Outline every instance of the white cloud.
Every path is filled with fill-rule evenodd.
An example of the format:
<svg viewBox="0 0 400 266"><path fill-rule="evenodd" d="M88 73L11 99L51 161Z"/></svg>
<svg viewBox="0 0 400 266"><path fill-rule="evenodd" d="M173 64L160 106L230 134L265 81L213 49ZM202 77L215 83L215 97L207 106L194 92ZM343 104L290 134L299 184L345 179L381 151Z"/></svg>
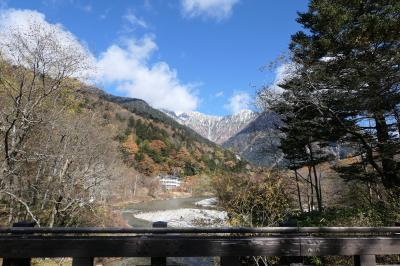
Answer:
<svg viewBox="0 0 400 266"><path fill-rule="evenodd" d="M220 91L216 93L215 96L215 97L219 98L217 97L222 97L224 94L224 92L222 91Z"/></svg>
<svg viewBox="0 0 400 266"><path fill-rule="evenodd" d="M89 52L87 48L70 32L64 28L61 24L53 24L46 22L45 15L39 12L32 10L11 9L7 9L0 12L0 32L2 39L6 42L10 37L9 35L14 32L18 32L29 36L30 32L33 28L37 27L48 33L52 33L52 37L60 41L60 42L65 48L69 46L74 49L78 52L89 53ZM90 54L87 55L91 56Z"/></svg>
<svg viewBox="0 0 400 266"><path fill-rule="evenodd" d="M98 63L98 74L97 79L100 83L115 85L118 90L124 93L128 96L143 99L156 108L162 108L178 112L192 111L196 109L199 101L193 91L194 87L190 84L182 84L178 79L176 70L170 68L168 64L162 61L151 64L148 60L154 52L158 49L153 37L147 36L141 39L127 39L120 45L115 44L109 47L105 52L101 54Z"/></svg>
<svg viewBox="0 0 400 266"><path fill-rule="evenodd" d="M275 70L275 78L273 83L269 86L269 90L274 93L279 94L283 92L283 87L282 89L279 85L289 80L294 76L297 69L298 69L298 65L294 63L285 63L281 65Z"/></svg>
<svg viewBox="0 0 400 266"><path fill-rule="evenodd" d="M148 28L148 26L145 20L136 16L133 12L132 10L128 10L126 14L122 17L128 22L129 22L129 26L134 28L132 29L134 29L138 27L144 28Z"/></svg>
<svg viewBox="0 0 400 266"><path fill-rule="evenodd" d="M181 0L182 11L185 16L190 17L197 17L212 18L218 20L222 20L230 17L231 16L234 5L240 1L238 0Z"/></svg>
<svg viewBox="0 0 400 266"><path fill-rule="evenodd" d="M231 98L229 98L228 102L224 107L229 110L232 114L236 114L243 110L248 109L249 109L251 98L249 94L244 92L237 92L239 93L235 93Z"/></svg>
<svg viewBox="0 0 400 266"><path fill-rule="evenodd" d="M255 105L261 110L270 110L270 103L275 101L282 100L282 94L285 90L279 86L286 82L295 77L297 71L300 66L293 62L288 62L290 63L285 63L276 68L275 72L275 76L274 80L271 85L267 86L261 91L260 91L255 100Z"/></svg>
<svg viewBox="0 0 400 266"><path fill-rule="evenodd" d="M20 64L29 67L31 63L31 54L26 51L34 51L38 49L45 49L46 51L40 56L56 59L52 62L60 62L65 59L68 55L73 53L75 58L80 57L80 62L75 69L80 72L71 74L76 77L88 76L90 66L93 66L94 58L87 48L70 32L65 29L61 24L52 24L47 22L44 14L33 10L5 9L0 11L0 50L5 59L13 63ZM26 39L25 47L21 42L15 42L15 33ZM57 66L52 65L47 68L51 73L51 70L57 71ZM26 55L23 58L18 56L22 54ZM42 41L38 45L38 40Z"/></svg>
<svg viewBox="0 0 400 266"><path fill-rule="evenodd" d="M85 53L91 63L97 70L93 81L98 84L115 86L115 88L128 96L143 99L156 108L163 108L179 112L196 110L199 100L194 91L195 84L183 84L178 78L176 70L171 68L167 63L162 61L150 63L150 58L158 48L153 36L148 35L140 39L133 38L125 39L119 44L113 44L96 59L89 51L73 34L68 31L60 24L51 24L46 21L44 14L31 10L25 10L7 9L0 12L0 43L11 40L7 34L7 30L15 27L29 35L31 25L39 25L45 29L51 30L55 33L55 37L62 41L60 43L70 49L72 47L75 53ZM13 55L9 53L10 58Z"/></svg>

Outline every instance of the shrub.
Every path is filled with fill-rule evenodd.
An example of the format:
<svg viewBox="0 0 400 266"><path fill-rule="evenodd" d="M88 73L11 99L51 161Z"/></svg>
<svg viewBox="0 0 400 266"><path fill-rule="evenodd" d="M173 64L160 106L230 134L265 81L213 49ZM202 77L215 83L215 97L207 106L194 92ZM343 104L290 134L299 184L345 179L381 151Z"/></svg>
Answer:
<svg viewBox="0 0 400 266"><path fill-rule="evenodd" d="M276 225L285 218L289 205L289 201L284 189L285 186L283 178L274 175L270 173L260 173L250 177L238 174L216 178L214 187L216 188L217 196L221 205L228 213L230 221L233 225L252 226L271 226Z"/></svg>

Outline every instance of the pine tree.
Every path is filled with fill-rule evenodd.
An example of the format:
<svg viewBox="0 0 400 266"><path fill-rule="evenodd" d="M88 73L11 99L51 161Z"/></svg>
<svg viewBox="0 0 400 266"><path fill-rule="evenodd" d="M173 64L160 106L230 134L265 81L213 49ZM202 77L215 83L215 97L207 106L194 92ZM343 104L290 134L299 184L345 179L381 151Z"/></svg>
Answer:
<svg viewBox="0 0 400 266"><path fill-rule="evenodd" d="M332 137L330 128L322 126L320 119L313 111L306 108L297 109L297 106L287 102L282 102L275 105L276 110L285 116L282 119L284 122L280 129L283 134L281 141L280 149L283 153L289 168L294 171L297 187L299 207L302 209L301 195L299 185L299 176L298 171L300 168L307 167L309 171L309 178L306 182L310 185L309 194L309 210L314 209L314 194L317 205L317 210L321 211L323 207L323 198L321 188L321 181L316 169L318 165L331 159L331 155L324 148L329 145Z"/></svg>
<svg viewBox="0 0 400 266"><path fill-rule="evenodd" d="M367 0L311 0L307 12L299 14L298 22L302 24L307 31L301 31L292 36L291 50L294 63L299 66L293 78L280 86L286 89L279 104L293 105L297 116L312 112L314 116L310 121L318 122L318 126L312 126L308 128L319 140L324 140L330 135L320 129L331 129L332 139L352 139L353 143L362 147L362 157L374 169L376 176L387 189L400 186L400 167L396 158L399 148L400 68L400 0L383 0L379 1Z"/></svg>

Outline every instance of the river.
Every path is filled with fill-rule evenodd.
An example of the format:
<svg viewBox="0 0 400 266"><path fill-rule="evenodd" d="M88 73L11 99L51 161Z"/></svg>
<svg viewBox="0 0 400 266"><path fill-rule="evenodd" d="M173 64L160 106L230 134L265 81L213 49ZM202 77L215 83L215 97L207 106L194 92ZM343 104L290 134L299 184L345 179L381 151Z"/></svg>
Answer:
<svg viewBox="0 0 400 266"><path fill-rule="evenodd" d="M219 226L224 225L224 221L226 217L225 213L217 209L215 205L216 201L212 199L208 199L204 197L192 197L188 198L179 198L163 200L156 200L148 202L138 203L128 205L123 211L123 218L133 227L151 227L153 221L164 221L168 222L168 226L173 227L207 226ZM195 204L197 203L204 203L202 204Z"/></svg>
<svg viewBox="0 0 400 266"><path fill-rule="evenodd" d="M131 227L151 227L153 221L167 221L169 226L173 227L200 226L196 222L200 220L208 226L220 226L225 225L224 220L226 214L212 205L206 204L200 205L195 203L202 201L202 203L215 203L204 197L191 197L189 198L179 198L163 200L157 200L146 202L130 204L124 208L122 213L124 218ZM167 265L189 265L210 266L214 266L214 258L168 258ZM150 258L123 258L104 264L108 266L146 265L150 265Z"/></svg>

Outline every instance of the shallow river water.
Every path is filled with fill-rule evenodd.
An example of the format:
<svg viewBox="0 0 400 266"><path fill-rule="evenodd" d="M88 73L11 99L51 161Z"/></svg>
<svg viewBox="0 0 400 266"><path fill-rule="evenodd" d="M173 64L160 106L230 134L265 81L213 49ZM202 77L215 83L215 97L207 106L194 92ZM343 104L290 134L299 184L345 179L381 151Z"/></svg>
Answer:
<svg viewBox="0 0 400 266"><path fill-rule="evenodd" d="M206 210L213 208L207 207L202 207L195 204L197 202L201 200L205 199L205 197L191 197L189 198L179 198L163 200L156 200L148 202L137 203L128 205L123 211L123 215L124 219L128 221L129 225L133 227L151 227L152 222L140 219L134 217L135 214L152 212L170 210L176 210L186 208Z"/></svg>
<svg viewBox="0 0 400 266"><path fill-rule="evenodd" d="M156 200L148 202L138 203L128 205L123 211L123 218L133 227L152 227L152 222L134 217L134 215L146 213L156 213L164 211L169 211L176 210L177 215L176 219L180 219L179 214L181 209L190 209L201 210L206 212L211 211L215 211L215 207L205 207L194 204L197 202L206 199L205 197L192 197L190 198L181 198L162 200ZM210 266L214 266L214 259L210 257L203 258L167 258L167 265L189 265ZM114 261L106 264L107 266L150 265L150 258L125 258L121 259L117 259ZM161 215L159 220L163 220Z"/></svg>

